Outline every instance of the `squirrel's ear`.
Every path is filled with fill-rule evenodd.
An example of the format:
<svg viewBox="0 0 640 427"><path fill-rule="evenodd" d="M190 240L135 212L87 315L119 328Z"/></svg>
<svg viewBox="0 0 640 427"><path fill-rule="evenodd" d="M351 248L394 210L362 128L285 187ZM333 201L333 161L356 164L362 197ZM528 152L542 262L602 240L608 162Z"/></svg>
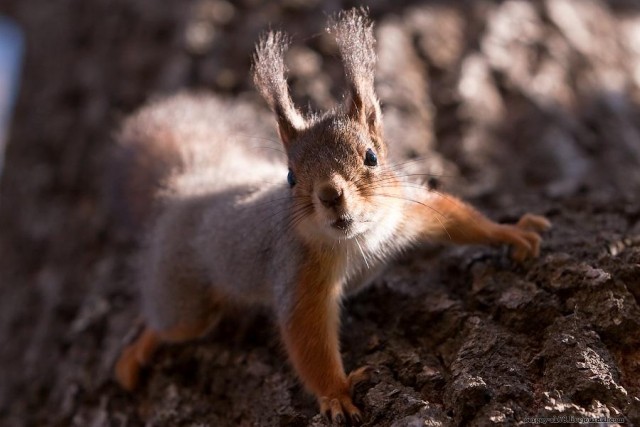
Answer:
<svg viewBox="0 0 640 427"><path fill-rule="evenodd" d="M286 80L286 69L284 63L284 53L289 43L287 36L281 32L270 32L261 38L256 48L253 60L253 77L255 85L272 110L276 115L280 136L286 148L299 132L307 126L306 121L295 107L291 98Z"/></svg>
<svg viewBox="0 0 640 427"><path fill-rule="evenodd" d="M367 10L363 8L355 8L348 11L342 11L330 21L328 31L335 36L343 61L345 72L350 89L350 96L347 106L348 115L368 127L374 141L381 140L382 127L380 106L374 90L374 79L376 64L375 41L373 33L373 25L368 16Z"/></svg>

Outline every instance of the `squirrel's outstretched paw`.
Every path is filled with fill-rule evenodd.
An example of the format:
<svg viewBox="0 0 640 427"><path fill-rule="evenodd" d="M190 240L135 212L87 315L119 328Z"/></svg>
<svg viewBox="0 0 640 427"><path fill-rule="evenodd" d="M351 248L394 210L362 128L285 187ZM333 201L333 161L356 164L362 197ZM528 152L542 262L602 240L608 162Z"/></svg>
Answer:
<svg viewBox="0 0 640 427"><path fill-rule="evenodd" d="M540 253L540 246L542 239L539 233L543 232L551 227L551 223L545 218L541 216L527 213L521 217L519 221L514 225L502 225L498 234L501 241L512 246L511 257L518 262L522 262L529 258L537 258Z"/></svg>

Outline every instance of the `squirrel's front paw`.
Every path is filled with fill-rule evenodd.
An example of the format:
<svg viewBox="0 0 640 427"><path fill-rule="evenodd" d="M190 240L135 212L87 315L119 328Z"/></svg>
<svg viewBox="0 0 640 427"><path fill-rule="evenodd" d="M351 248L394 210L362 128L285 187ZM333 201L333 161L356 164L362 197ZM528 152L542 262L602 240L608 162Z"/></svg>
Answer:
<svg viewBox="0 0 640 427"><path fill-rule="evenodd" d="M351 372L348 377L346 385L342 390L335 393L331 393L326 396L321 396L319 399L320 410L325 416L335 424L340 425L345 425L348 419L351 425L360 425L363 420L361 412L353 403L351 395L355 386L359 383L369 378L371 369L368 365Z"/></svg>
<svg viewBox="0 0 640 427"><path fill-rule="evenodd" d="M528 258L535 258L539 256L540 250L540 246L542 239L539 233L549 229L551 226L551 221L542 216L527 213L521 217L519 221L514 225L503 225L500 233L502 241L511 245L512 249L511 255L514 260L521 262Z"/></svg>

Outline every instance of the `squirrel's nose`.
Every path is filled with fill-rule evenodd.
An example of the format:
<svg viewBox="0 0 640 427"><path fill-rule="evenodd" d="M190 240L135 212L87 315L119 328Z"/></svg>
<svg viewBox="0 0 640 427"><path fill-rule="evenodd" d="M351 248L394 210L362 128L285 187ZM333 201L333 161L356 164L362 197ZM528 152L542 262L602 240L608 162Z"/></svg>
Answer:
<svg viewBox="0 0 640 427"><path fill-rule="evenodd" d="M318 197L321 202L324 206L328 208L332 208L337 207L342 204L343 200L343 192L341 188L338 188L332 185L324 185L318 192Z"/></svg>

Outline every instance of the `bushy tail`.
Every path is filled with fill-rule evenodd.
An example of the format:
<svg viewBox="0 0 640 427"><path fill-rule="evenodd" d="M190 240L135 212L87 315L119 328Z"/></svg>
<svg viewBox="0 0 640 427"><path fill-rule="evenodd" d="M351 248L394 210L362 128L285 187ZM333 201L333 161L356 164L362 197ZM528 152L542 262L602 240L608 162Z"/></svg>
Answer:
<svg viewBox="0 0 640 427"><path fill-rule="evenodd" d="M176 136L169 128L171 122L168 117L159 117L158 109L148 106L127 119L116 137L117 143L113 150L108 181L108 196L110 209L119 225L134 233L150 221L158 207L158 195L168 183L169 178L183 168L184 162Z"/></svg>
<svg viewBox="0 0 640 427"><path fill-rule="evenodd" d="M271 142L279 146L270 123L270 116L266 111L258 110L250 103L227 100L204 94L182 93L149 104L128 118L117 135L118 143L113 153L109 177L109 203L117 223L135 232L152 220L158 209L175 201L180 202L186 198L197 198L228 187L241 177L244 182L261 182L281 170L284 164L280 151L258 149Z"/></svg>

